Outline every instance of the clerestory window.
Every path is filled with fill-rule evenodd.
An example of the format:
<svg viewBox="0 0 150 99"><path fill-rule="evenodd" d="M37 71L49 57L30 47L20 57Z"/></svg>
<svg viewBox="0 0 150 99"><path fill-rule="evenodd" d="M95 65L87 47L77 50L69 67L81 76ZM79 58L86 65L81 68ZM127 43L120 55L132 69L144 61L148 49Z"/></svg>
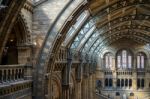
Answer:
<svg viewBox="0 0 150 99"><path fill-rule="evenodd" d="M110 53L106 53L104 56L104 60L105 68L110 69L112 68L113 64L112 60L113 62L112 58L113 60L113 55Z"/></svg>
<svg viewBox="0 0 150 99"><path fill-rule="evenodd" d="M132 68L132 57L129 51L125 50L121 50L117 55L117 67L120 68L124 69L128 68Z"/></svg>
<svg viewBox="0 0 150 99"><path fill-rule="evenodd" d="M138 53L137 58L137 68L140 69L144 69L145 65L145 55L142 53Z"/></svg>

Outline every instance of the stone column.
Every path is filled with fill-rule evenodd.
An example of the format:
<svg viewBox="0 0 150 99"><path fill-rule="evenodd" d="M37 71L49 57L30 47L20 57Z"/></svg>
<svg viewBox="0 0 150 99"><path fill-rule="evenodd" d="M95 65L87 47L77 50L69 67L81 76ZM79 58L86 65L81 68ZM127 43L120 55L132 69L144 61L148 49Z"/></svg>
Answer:
<svg viewBox="0 0 150 99"><path fill-rule="evenodd" d="M86 89L86 99L89 99L89 75L86 79L86 85L85 83L86 87L85 85Z"/></svg>
<svg viewBox="0 0 150 99"><path fill-rule="evenodd" d="M81 98L82 92L81 84L83 77L82 78L83 74L83 61L81 53L79 53L80 59L80 63L77 68L76 73L76 85L75 90L76 88L76 94L75 92L76 96L75 94L76 98L74 99L83 99Z"/></svg>
<svg viewBox="0 0 150 99"><path fill-rule="evenodd" d="M135 90L137 90L137 73L136 62L136 58L134 56L133 67L132 73L133 71L132 75L133 74L132 78L133 76L132 81L132 88Z"/></svg>
<svg viewBox="0 0 150 99"><path fill-rule="evenodd" d="M117 68L115 64L115 57L112 58L113 65L111 66L113 66L112 71L113 79L112 77L113 83L113 88L114 88L118 87L116 86L117 82L116 84L117 80L117 72L116 74Z"/></svg>
<svg viewBox="0 0 150 99"><path fill-rule="evenodd" d="M96 80L94 72L90 77L90 98L88 99L96 99L95 95L96 96L95 94L97 93L95 93L96 87Z"/></svg>
<svg viewBox="0 0 150 99"><path fill-rule="evenodd" d="M86 83L86 79L85 77L82 81L82 89L81 96L82 94L81 99L86 99L86 86L87 88Z"/></svg>
<svg viewBox="0 0 150 99"><path fill-rule="evenodd" d="M96 99L96 94L95 96L96 92L95 89L96 91L96 76L94 72L93 74L92 77L93 75L92 80L92 91L93 95L92 93L92 99Z"/></svg>
<svg viewBox="0 0 150 99"><path fill-rule="evenodd" d="M88 89L88 95L87 95L89 99L91 99L92 95L92 80L91 82L92 78L92 75L89 75L88 80L88 87L87 85Z"/></svg>
<svg viewBox="0 0 150 99"><path fill-rule="evenodd" d="M82 91L81 85L81 81L77 81L76 84L75 90L76 90L75 94L76 98L74 99L82 99L81 96L82 96L82 92L81 89Z"/></svg>
<svg viewBox="0 0 150 99"><path fill-rule="evenodd" d="M62 99L70 99L70 97L68 96L70 96L69 92L69 88L70 78L71 73L72 59L72 55L73 57L72 53L73 54L69 48L67 51L67 64L64 68L62 74L62 86L63 90L62 93L63 91Z"/></svg>
<svg viewBox="0 0 150 99"><path fill-rule="evenodd" d="M145 79L144 77L145 83L145 87L144 88L148 90L149 88L150 80L149 73L147 72L145 72Z"/></svg>

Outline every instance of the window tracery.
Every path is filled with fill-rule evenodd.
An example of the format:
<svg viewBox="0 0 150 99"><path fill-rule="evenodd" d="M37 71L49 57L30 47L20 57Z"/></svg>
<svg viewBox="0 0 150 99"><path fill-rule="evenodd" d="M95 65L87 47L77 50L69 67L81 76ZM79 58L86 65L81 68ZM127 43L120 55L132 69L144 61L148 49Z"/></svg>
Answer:
<svg viewBox="0 0 150 99"><path fill-rule="evenodd" d="M106 53L104 57L105 68L110 69L113 67L113 55L110 53Z"/></svg>
<svg viewBox="0 0 150 99"><path fill-rule="evenodd" d="M144 69L145 65L145 55L144 54L140 52L139 54L138 52L137 59L137 69Z"/></svg>
<svg viewBox="0 0 150 99"><path fill-rule="evenodd" d="M129 69L132 68L132 56L130 52L126 50L121 50L117 55L117 67L120 68L124 69L129 68Z"/></svg>

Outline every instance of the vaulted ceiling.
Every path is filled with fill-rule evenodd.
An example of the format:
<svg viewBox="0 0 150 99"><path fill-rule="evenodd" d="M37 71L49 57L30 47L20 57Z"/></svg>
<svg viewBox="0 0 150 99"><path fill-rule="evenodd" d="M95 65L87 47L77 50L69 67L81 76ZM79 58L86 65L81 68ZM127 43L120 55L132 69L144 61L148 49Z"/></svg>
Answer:
<svg viewBox="0 0 150 99"><path fill-rule="evenodd" d="M144 45L150 43L150 0L89 0L89 7L88 12L89 10L90 15L86 22L83 25L79 32L77 34L75 38L72 42L70 47L76 49L76 50L88 53L99 53L102 49L119 40L123 39L129 39L133 41Z"/></svg>

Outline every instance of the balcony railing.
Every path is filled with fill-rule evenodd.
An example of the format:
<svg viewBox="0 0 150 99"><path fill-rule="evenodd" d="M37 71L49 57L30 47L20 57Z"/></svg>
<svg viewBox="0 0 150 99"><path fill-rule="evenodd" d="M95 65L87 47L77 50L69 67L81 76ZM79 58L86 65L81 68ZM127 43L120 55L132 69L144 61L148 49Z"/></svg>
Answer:
<svg viewBox="0 0 150 99"><path fill-rule="evenodd" d="M22 65L24 64L20 65L21 64L17 65L0 65L0 85L3 84L4 84L17 81L21 80L30 79L28 78L32 76L30 75L32 75L30 71L31 71L32 67L31 69L32 66Z"/></svg>

